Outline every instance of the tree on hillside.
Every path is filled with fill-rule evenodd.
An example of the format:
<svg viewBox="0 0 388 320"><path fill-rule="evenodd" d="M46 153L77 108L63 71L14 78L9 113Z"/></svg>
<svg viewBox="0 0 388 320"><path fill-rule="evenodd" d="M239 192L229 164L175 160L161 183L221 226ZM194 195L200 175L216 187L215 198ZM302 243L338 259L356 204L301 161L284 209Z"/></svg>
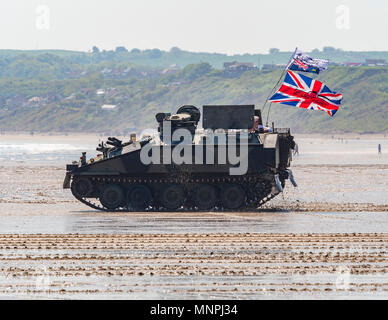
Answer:
<svg viewBox="0 0 388 320"><path fill-rule="evenodd" d="M269 50L269 54L277 54L281 51L277 48L270 48Z"/></svg>
<svg viewBox="0 0 388 320"><path fill-rule="evenodd" d="M162 55L162 54L161 50L155 48L155 49L150 50L146 50L146 53L149 58L154 59L160 58Z"/></svg>
<svg viewBox="0 0 388 320"><path fill-rule="evenodd" d="M326 53L335 53L336 51L337 50L333 47L328 46L324 47L323 48L323 52Z"/></svg>
<svg viewBox="0 0 388 320"><path fill-rule="evenodd" d="M132 54L140 54L141 52L141 50L137 48L133 48L130 52Z"/></svg>
<svg viewBox="0 0 388 320"><path fill-rule="evenodd" d="M212 68L210 64L208 63L200 63L198 64L191 64L185 67L182 71L182 75L183 75L185 79L193 80L202 76L210 72Z"/></svg>
<svg viewBox="0 0 388 320"><path fill-rule="evenodd" d="M99 53L100 51L98 47L97 46L93 46L92 49L92 53L95 54Z"/></svg>
<svg viewBox="0 0 388 320"><path fill-rule="evenodd" d="M179 47L174 46L176 47L172 47L170 50L170 53L174 55L179 55L183 52L182 51Z"/></svg>
<svg viewBox="0 0 388 320"><path fill-rule="evenodd" d="M129 51L123 46L118 46L117 48L116 46L115 52L118 53L124 53Z"/></svg>
<svg viewBox="0 0 388 320"><path fill-rule="evenodd" d="M48 53L46 53L38 55L36 59L40 62L43 62L51 64L60 63L62 63L62 59L59 56Z"/></svg>

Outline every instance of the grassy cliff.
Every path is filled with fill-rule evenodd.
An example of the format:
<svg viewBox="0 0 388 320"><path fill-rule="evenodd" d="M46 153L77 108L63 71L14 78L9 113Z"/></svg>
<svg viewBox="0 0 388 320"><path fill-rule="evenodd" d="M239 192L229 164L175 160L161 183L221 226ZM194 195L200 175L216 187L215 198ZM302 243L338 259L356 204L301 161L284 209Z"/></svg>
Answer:
<svg viewBox="0 0 388 320"><path fill-rule="evenodd" d="M85 74L73 79L57 77L40 77L29 79L0 77L0 130L13 131L62 131L125 132L155 127L154 113L165 111L175 111L180 105L189 104L200 106L204 104L254 104L261 109L268 94L277 81L281 71L277 70L271 72L249 71L239 74L232 74L212 68L207 62L187 66L177 73L146 76L137 73L123 77L104 77L98 70L90 69ZM272 104L269 121L275 121L277 125L291 127L294 132L309 132L332 133L342 132L375 133L388 132L388 67L332 67L317 78L324 81L331 89L342 93L344 98L342 107L333 118L320 111L303 110L280 104ZM112 104L118 106L113 110L101 110L102 104ZM58 64L52 63L53 73L58 72ZM106 94L100 95L96 94L97 89L104 89ZM29 101L34 97L39 97L39 102Z"/></svg>

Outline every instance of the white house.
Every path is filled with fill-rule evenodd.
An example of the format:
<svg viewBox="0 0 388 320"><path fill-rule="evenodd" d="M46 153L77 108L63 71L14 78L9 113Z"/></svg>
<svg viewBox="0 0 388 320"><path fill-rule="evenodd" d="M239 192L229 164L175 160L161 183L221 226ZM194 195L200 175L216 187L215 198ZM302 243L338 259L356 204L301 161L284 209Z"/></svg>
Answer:
<svg viewBox="0 0 388 320"><path fill-rule="evenodd" d="M117 105L111 105L105 104L101 106L101 109L106 110L112 110L116 109Z"/></svg>
<svg viewBox="0 0 388 320"><path fill-rule="evenodd" d="M97 95L104 95L105 93L105 89L98 89L96 92Z"/></svg>

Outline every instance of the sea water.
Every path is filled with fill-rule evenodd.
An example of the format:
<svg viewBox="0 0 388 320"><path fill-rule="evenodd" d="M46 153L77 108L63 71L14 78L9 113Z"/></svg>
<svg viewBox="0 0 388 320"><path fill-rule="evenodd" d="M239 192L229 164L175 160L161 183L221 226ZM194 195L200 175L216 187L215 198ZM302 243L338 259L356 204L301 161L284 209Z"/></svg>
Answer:
<svg viewBox="0 0 388 320"><path fill-rule="evenodd" d="M43 138L38 138L34 140L23 141L21 140L5 141L0 139L0 163L7 165L14 163L16 164L20 164L24 162L40 164L50 164L58 162L61 163L74 161L79 159L82 152L86 151L89 156L94 156L96 153L95 148L98 141L94 144L83 142L70 142L63 141L59 143L52 141L48 141Z"/></svg>
<svg viewBox="0 0 388 320"><path fill-rule="evenodd" d="M324 137L316 138L300 137L296 136L296 141L298 144L299 154L294 156L292 165L318 165L322 164L327 165L388 165L388 138L338 138ZM65 137L45 136L28 137L28 139L16 136L8 137L0 136L0 164L6 164L19 163L25 161L32 163L51 164L57 162L61 163L78 160L82 152L87 152L87 157L94 157L97 153L95 149L101 138L81 137L78 139L74 136ZM378 147L379 143L382 147L382 154L378 154Z"/></svg>

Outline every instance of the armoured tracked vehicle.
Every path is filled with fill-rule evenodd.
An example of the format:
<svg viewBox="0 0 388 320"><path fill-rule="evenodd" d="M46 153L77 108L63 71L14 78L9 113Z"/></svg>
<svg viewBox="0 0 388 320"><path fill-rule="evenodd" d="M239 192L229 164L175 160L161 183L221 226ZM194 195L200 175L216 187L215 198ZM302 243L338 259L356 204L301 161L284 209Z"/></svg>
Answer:
<svg viewBox="0 0 388 320"><path fill-rule="evenodd" d="M87 160L85 151L79 161L68 165L63 187L70 188L73 195L81 202L95 209L110 211L232 210L254 210L284 190L286 178L296 185L289 167L292 159L291 150L296 146L289 129L271 128L263 127L260 110L255 110L253 105L219 105L202 107L202 126L199 128L201 113L199 109L193 106L182 106L175 114L165 113L157 113L158 133L153 136L144 136L140 139L131 136L131 141L125 142L111 137L105 142L100 143L97 148L100 153L95 157Z"/></svg>

